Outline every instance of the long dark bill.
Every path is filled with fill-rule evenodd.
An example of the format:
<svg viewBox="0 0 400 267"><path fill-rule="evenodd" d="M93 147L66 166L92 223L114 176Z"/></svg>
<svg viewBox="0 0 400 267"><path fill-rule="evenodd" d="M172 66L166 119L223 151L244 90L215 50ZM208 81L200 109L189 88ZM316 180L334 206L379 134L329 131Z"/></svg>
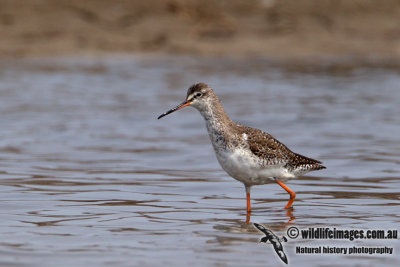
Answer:
<svg viewBox="0 0 400 267"><path fill-rule="evenodd" d="M177 106L160 115L157 119L159 119L165 116L182 108L190 105L191 103L191 101L188 101L186 100Z"/></svg>

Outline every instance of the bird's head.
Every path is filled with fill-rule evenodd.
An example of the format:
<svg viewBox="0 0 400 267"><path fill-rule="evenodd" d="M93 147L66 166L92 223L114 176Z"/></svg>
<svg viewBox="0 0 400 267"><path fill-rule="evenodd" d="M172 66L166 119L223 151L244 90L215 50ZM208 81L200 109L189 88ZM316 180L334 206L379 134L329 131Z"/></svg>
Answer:
<svg viewBox="0 0 400 267"><path fill-rule="evenodd" d="M159 119L171 113L183 108L187 106L191 106L197 109L201 112L208 108L209 108L210 104L211 104L212 100L216 98L216 96L213 91L207 84L203 83L198 83L193 85L188 89L186 99L182 103L175 107L160 115L158 118Z"/></svg>

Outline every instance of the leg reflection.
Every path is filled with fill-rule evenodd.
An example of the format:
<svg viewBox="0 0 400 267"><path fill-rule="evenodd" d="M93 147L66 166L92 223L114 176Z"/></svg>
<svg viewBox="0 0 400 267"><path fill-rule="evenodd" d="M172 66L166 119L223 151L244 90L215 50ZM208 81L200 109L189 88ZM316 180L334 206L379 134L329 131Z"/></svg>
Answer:
<svg viewBox="0 0 400 267"><path fill-rule="evenodd" d="M286 210L286 215L289 219L290 220L286 223L289 224L295 220L295 216L293 215L293 211L294 211L293 207L291 207Z"/></svg>
<svg viewBox="0 0 400 267"><path fill-rule="evenodd" d="M247 210L246 219L246 224L249 224L250 223L251 215L251 210Z"/></svg>
<svg viewBox="0 0 400 267"><path fill-rule="evenodd" d="M296 219L293 213L294 212L294 208L292 207L288 208L290 209L286 209L286 214L285 214L289 220L284 224L289 224L293 222ZM250 224L251 216L251 210L248 209L246 215L246 224Z"/></svg>

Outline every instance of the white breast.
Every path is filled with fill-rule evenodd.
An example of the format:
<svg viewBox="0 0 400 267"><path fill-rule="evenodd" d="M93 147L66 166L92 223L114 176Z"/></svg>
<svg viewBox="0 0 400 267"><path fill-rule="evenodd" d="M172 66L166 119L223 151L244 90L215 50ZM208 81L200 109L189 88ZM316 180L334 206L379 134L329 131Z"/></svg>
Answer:
<svg viewBox="0 0 400 267"><path fill-rule="evenodd" d="M276 165L264 166L260 160L253 154L248 149L238 148L233 151L225 150L216 150L217 159L224 170L231 176L237 180L243 183L251 185L263 184L273 182L275 178L279 178L285 180L295 177L287 171L282 165Z"/></svg>

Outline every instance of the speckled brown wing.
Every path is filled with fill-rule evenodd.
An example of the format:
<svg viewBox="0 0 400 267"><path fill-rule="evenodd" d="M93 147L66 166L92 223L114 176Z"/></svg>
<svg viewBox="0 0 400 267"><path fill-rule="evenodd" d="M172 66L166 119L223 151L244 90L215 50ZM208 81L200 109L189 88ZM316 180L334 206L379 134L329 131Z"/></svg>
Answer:
<svg viewBox="0 0 400 267"><path fill-rule="evenodd" d="M267 165L278 165L282 164L290 170L300 173L305 173L309 171L317 170L325 168L320 161L310 158L304 156L293 152L283 144L269 134L264 132L260 130L249 127L244 127L243 131L248 137L248 144L250 149L252 153L261 158L265 160Z"/></svg>
<svg viewBox="0 0 400 267"><path fill-rule="evenodd" d="M268 164L285 164L289 162L291 157L294 153L287 148L287 147L272 136L271 135L260 130L249 127L244 127L243 131L247 136L248 144L250 149L252 153L258 157L266 160Z"/></svg>

